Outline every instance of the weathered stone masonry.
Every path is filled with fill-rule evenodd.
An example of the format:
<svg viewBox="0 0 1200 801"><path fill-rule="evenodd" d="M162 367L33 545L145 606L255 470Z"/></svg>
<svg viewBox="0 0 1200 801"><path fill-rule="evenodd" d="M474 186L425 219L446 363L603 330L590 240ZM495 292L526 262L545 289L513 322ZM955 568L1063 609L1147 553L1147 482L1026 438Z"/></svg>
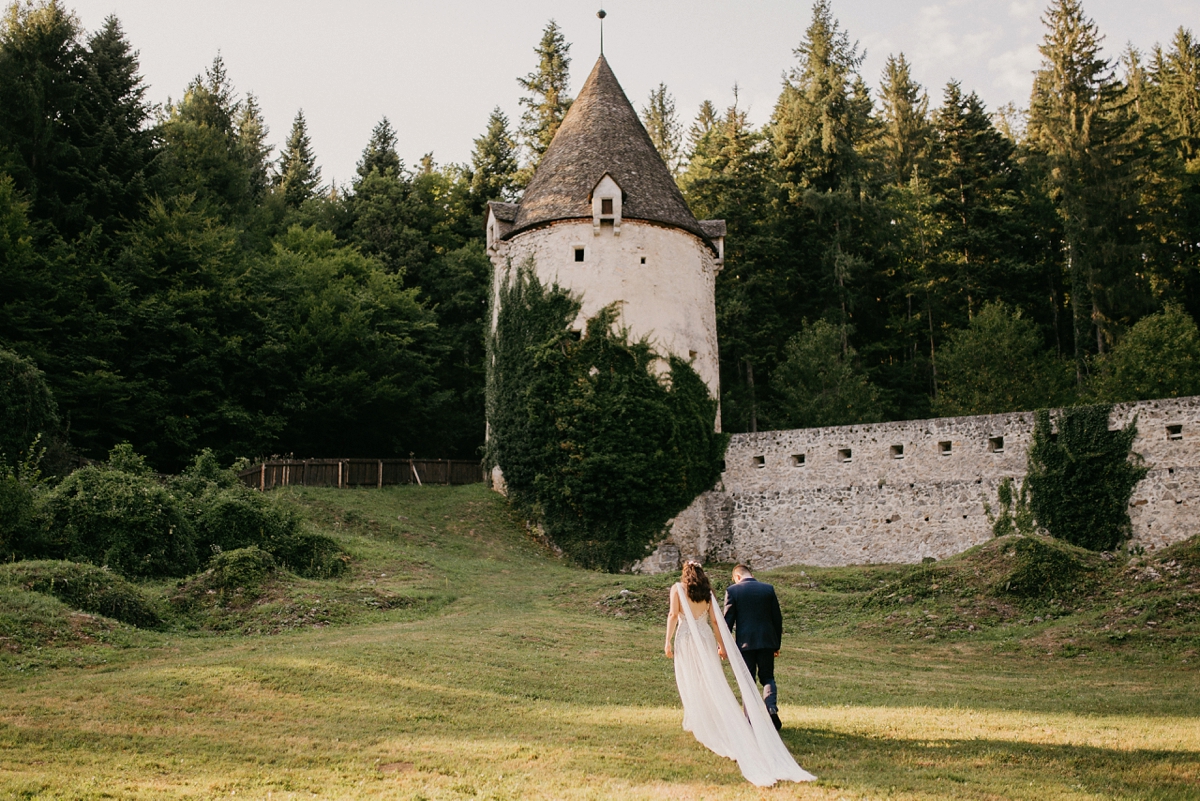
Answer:
<svg viewBox="0 0 1200 801"><path fill-rule="evenodd" d="M996 508L997 487L1004 478L1023 479L1033 430L1032 412L734 435L726 457L726 469L716 489L702 496L673 522L669 538L637 568L648 573L677 569L681 559L746 563L761 569L792 564L827 566L869 563L915 563L926 557L941 559L981 543L993 535L984 504ZM1150 471L1134 492L1130 510L1135 542L1152 551L1195 534L1200 500L1200 396L1118 405L1110 415L1110 428L1121 427L1137 414L1138 435L1132 449L1143 457Z"/></svg>

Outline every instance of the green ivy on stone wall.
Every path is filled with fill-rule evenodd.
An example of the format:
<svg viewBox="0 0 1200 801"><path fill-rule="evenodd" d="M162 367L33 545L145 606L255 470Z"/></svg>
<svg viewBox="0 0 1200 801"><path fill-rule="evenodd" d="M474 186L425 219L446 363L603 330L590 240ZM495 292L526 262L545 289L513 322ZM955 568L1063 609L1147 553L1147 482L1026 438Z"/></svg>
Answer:
<svg viewBox="0 0 1200 801"><path fill-rule="evenodd" d="M1134 487L1147 474L1139 456L1129 451L1137 432L1135 419L1122 429L1110 431L1108 425L1111 405L1076 406L1062 410L1057 418L1057 435L1052 431L1049 410L1040 410L1035 413L1034 439L1029 454L1028 473L1025 483L1029 490L1031 510L1039 525L1054 537L1091 550L1112 550L1130 535L1131 528L1128 506Z"/></svg>
<svg viewBox="0 0 1200 801"><path fill-rule="evenodd" d="M581 308L578 299L556 285L544 287L528 262L500 286L496 330L489 338L487 401L489 429L486 464L502 468L510 500L572 558L584 566L616 571L645 556L649 547L661 537L667 522L717 481L728 437L714 431L717 404L691 365L675 357L662 359L645 340L630 341L627 331L617 329L617 307L609 306L588 321L584 335L574 336L569 328ZM655 368L666 362L665 376Z"/></svg>

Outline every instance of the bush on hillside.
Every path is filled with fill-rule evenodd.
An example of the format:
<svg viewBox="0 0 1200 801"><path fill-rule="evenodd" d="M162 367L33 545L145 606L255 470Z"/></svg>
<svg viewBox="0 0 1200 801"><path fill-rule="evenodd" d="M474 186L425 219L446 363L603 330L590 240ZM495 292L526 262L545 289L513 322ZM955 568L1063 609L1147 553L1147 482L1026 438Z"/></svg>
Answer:
<svg viewBox="0 0 1200 801"><path fill-rule="evenodd" d="M188 611L217 604L238 606L248 604L260 598L268 582L278 574L278 566L271 554L255 546L219 553L212 558L206 570L179 583L177 591L170 597L170 602L179 609Z"/></svg>
<svg viewBox="0 0 1200 801"><path fill-rule="evenodd" d="M212 451L204 450L172 484L194 529L197 551L204 556L240 549L258 548L272 555L280 565L302 576L316 578L333 577L344 571L347 562L340 546L331 538L301 532L299 522L295 515L263 494L242 485L233 469L222 469Z"/></svg>
<svg viewBox="0 0 1200 801"><path fill-rule="evenodd" d="M0 583L18 586L25 590L51 595L75 609L104 616L141 628L156 628L162 625L162 618L137 587L114 573L92 565L58 561L27 561L0 566Z"/></svg>
<svg viewBox="0 0 1200 801"><path fill-rule="evenodd" d="M1036 536L1015 536L1002 544L1000 553L1011 560L1011 569L992 588L995 593L1029 599L1048 599L1061 597L1078 592L1091 580L1093 571L1086 562L1083 553L1052 539Z"/></svg>
<svg viewBox="0 0 1200 801"><path fill-rule="evenodd" d="M9 561L21 557L34 533L34 497L29 487L11 472L0 473L0 561Z"/></svg>
<svg viewBox="0 0 1200 801"><path fill-rule="evenodd" d="M127 446L117 446L107 465L88 466L75 471L49 493L45 507L47 535L39 556L89 562L109 568L125 576L143 578L189 575L198 567L192 528L175 496L148 474L143 463Z"/></svg>

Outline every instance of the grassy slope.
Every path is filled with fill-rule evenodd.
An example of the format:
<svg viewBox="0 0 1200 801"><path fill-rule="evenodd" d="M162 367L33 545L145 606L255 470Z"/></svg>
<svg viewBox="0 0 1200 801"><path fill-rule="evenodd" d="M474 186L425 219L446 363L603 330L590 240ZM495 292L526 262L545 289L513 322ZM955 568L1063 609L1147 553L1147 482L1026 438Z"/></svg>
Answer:
<svg viewBox="0 0 1200 801"><path fill-rule="evenodd" d="M1189 572L1145 582L1145 566L1108 566L1091 599L1013 600L986 591L1003 565L995 549L918 571L890 568L825 570L790 568L762 575L779 587L790 629L778 667L786 741L801 764L822 778L816 786L786 785L762 792L746 784L733 764L706 751L684 732L670 665L660 654L668 577L621 577L570 570L523 536L497 499L482 488L404 488L373 491L296 490L292 498L356 557L353 575L331 582L277 580L256 600L233 601L214 616L177 619L166 632L145 632L72 612L46 596L0 589L0 627L17 612L60 632L38 645L17 643L0 649L0 795L24 798L177 797L326 798L1200 798L1200 688ZM249 637L215 633L211 629L278 633ZM148 589L165 599L180 588L164 585Z"/></svg>

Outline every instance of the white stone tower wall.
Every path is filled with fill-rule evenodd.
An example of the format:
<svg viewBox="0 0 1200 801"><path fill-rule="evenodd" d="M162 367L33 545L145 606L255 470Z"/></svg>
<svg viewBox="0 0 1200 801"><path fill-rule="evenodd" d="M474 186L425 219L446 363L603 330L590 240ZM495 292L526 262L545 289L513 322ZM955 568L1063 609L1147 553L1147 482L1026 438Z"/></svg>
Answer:
<svg viewBox="0 0 1200 801"><path fill-rule="evenodd" d="M714 297L717 267L715 253L696 236L678 229L625 218L617 235L612 225L601 226L597 235L591 220L562 221L520 233L507 242L499 242L492 254L494 291L498 291L510 263L514 271L532 255L539 279L546 284L556 283L582 297L582 307L578 327L582 330L585 320L615 301L622 301L620 323L629 329L633 338L647 337L658 351L692 361L693 367L709 388L712 398L719 398L719 370ZM576 262L575 249L584 248L584 261Z"/></svg>

